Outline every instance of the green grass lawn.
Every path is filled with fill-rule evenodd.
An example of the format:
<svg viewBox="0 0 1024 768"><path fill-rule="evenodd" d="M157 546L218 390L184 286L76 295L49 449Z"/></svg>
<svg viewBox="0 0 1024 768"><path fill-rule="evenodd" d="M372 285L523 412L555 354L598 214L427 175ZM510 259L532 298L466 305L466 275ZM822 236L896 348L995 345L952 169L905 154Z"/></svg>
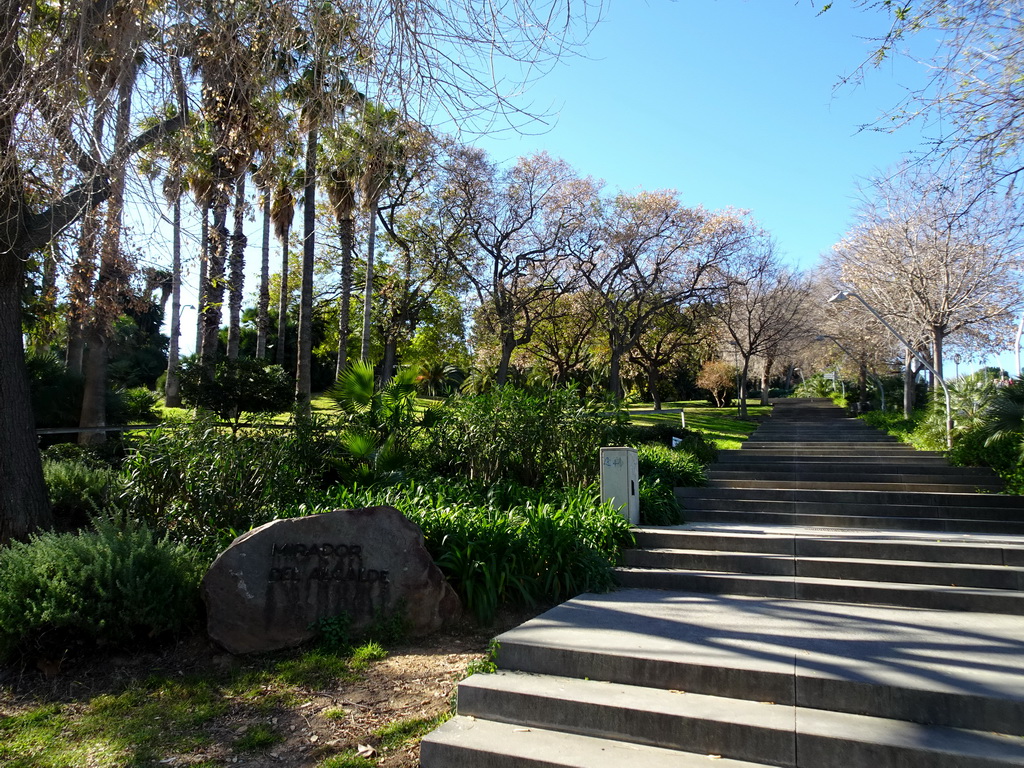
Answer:
<svg viewBox="0 0 1024 768"><path fill-rule="evenodd" d="M680 408L685 412L685 426L692 430L701 432L720 449L736 449L757 427L761 418L771 412L771 406L761 406L757 400L750 399L747 404L748 416L745 420L738 417L735 406L719 408L709 405L705 400L677 401L664 402L662 411L653 411L653 403L641 403L629 407L632 422L640 424L666 423L676 425L680 423ZM312 412L319 415L336 415L340 413L335 403L324 393L315 393L311 401ZM195 417L192 409L160 407L160 411L163 419L171 418L188 421ZM291 417L291 413L285 412L272 417L272 422L286 423ZM431 397L419 400L420 406L425 407L435 402Z"/></svg>
<svg viewBox="0 0 1024 768"><path fill-rule="evenodd" d="M635 405L629 408L634 423L643 424L668 423L674 425L680 424L680 408L685 416L685 427L702 433L720 449L736 449L741 447L742 443L757 427L761 418L771 412L771 406L761 406L757 400L748 400L748 418L742 420L737 416L736 407L718 408L711 406L703 400L677 401L663 403L663 410L659 412L653 410L653 404L648 403Z"/></svg>

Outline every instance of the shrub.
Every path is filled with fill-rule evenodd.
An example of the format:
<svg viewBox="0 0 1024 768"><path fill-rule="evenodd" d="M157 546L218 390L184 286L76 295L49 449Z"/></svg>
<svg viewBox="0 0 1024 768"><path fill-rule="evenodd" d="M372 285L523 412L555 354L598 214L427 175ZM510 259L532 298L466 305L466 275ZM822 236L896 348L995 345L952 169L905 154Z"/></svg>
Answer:
<svg viewBox="0 0 1024 768"><path fill-rule="evenodd" d="M280 506L300 503L334 472L330 463L332 446L320 422L310 419L296 421L294 429L252 429L236 436L206 420L200 419L188 426L153 430L140 438L135 450L125 461L126 479L122 497L126 505L164 531L172 532L176 538L211 553L219 550L239 534L276 517Z"/></svg>
<svg viewBox="0 0 1024 768"><path fill-rule="evenodd" d="M156 410L160 402L159 396L155 391L142 387L136 387L120 391L121 402L125 419L130 422L156 423L160 420Z"/></svg>
<svg viewBox="0 0 1024 768"><path fill-rule="evenodd" d="M250 358L222 359L216 363L213 381L205 380L203 370L197 358L193 357L182 362L180 376L180 389L183 402L211 411L223 419L232 421L236 427L243 413L278 413L290 409L293 401L293 384L281 367Z"/></svg>
<svg viewBox="0 0 1024 768"><path fill-rule="evenodd" d="M435 409L418 410L416 402L416 370L409 368L399 371L385 384L377 386L373 364L363 361L350 365L327 394L345 415L347 426L338 436L339 445L349 461L343 470L349 481L369 482L405 468L410 461L411 445L417 434L436 425L440 412Z"/></svg>
<svg viewBox="0 0 1024 768"><path fill-rule="evenodd" d="M61 461L46 458L43 462L43 470L53 511L57 520L65 524L82 525L88 517L101 511L112 494L111 492L117 484L117 476L110 468L76 461Z"/></svg>
<svg viewBox="0 0 1024 768"><path fill-rule="evenodd" d="M673 449L658 445L646 444L637 447L640 478L639 489L641 522L646 525L675 525L683 522L682 511L675 497L674 488L704 485L706 481L705 463L692 452L682 448ZM688 443L695 446L701 446L705 443L698 435Z"/></svg>
<svg viewBox="0 0 1024 768"><path fill-rule="evenodd" d="M434 481L371 489L338 489L324 499L323 508L371 506L385 504L395 507L422 528L428 550L460 597L465 607L482 623L490 623L501 604L526 605L563 600L585 591L605 591L612 586L611 569L621 547L632 541L629 525L620 513L601 503L596 487L588 486L552 492L505 484L492 493L467 483Z"/></svg>
<svg viewBox="0 0 1024 768"><path fill-rule="evenodd" d="M646 477L641 477L638 486L640 521L641 525L656 526L664 526L677 525L683 522L682 510L675 497L673 487L664 483L660 478L651 479Z"/></svg>
<svg viewBox="0 0 1024 768"><path fill-rule="evenodd" d="M81 410L83 387L83 378L68 372L63 362L53 353L39 354L30 352L25 359L30 379L32 407L37 427L78 427Z"/></svg>
<svg viewBox="0 0 1024 768"><path fill-rule="evenodd" d="M534 487L545 484L569 487L595 478L598 465L598 451L620 416L604 402L584 399L576 387L532 392L508 385L473 395L461 395L449 401L440 424L431 432L422 454L425 464L448 474L459 474L485 485L506 481Z"/></svg>
<svg viewBox="0 0 1024 768"><path fill-rule="evenodd" d="M735 393L737 368L721 360L708 360L702 367L695 382L698 388L708 391L709 401L717 407L728 406L731 395Z"/></svg>
<svg viewBox="0 0 1024 768"><path fill-rule="evenodd" d="M798 398L830 398L836 390L835 382L825 379L823 374L818 373L809 378L802 381L794 389L793 395Z"/></svg>
<svg viewBox="0 0 1024 768"><path fill-rule="evenodd" d="M692 453L683 449L673 449L658 445L642 445L637 448L639 470L640 476L658 480L670 487L689 487L703 485L706 481L704 464Z"/></svg>
<svg viewBox="0 0 1024 768"><path fill-rule="evenodd" d="M76 534L45 533L0 550L0 657L8 659L18 655L60 656L74 648L89 643L121 646L180 629L192 622L197 615L199 579L204 565L189 548L155 536L145 525L98 518L92 530Z"/></svg>

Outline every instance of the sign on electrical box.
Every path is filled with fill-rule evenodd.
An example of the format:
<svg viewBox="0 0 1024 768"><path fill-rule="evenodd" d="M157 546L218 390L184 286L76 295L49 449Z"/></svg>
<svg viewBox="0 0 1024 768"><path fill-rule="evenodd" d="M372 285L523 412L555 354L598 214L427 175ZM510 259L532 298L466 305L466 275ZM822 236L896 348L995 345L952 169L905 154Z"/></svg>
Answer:
<svg viewBox="0 0 1024 768"><path fill-rule="evenodd" d="M630 523L639 524L638 461L636 449L628 447L601 447L600 452L600 464L601 492L602 501L609 501L618 508Z"/></svg>

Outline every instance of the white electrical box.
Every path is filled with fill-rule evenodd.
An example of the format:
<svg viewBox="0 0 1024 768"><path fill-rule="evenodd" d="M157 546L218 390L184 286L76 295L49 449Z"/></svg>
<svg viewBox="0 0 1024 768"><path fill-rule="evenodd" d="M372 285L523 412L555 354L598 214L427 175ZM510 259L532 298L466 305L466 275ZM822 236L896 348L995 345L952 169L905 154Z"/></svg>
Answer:
<svg viewBox="0 0 1024 768"><path fill-rule="evenodd" d="M638 460L636 449L628 447L601 447L600 452L601 501L609 501L618 508L630 523L635 525L639 523Z"/></svg>

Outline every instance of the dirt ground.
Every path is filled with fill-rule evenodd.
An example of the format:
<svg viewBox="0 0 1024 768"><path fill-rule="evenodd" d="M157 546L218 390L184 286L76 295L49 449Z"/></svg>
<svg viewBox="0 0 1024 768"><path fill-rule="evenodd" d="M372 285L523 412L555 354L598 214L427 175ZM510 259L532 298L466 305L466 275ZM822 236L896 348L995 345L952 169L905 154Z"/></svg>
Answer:
<svg viewBox="0 0 1024 768"><path fill-rule="evenodd" d="M332 755L362 747L375 750L369 756L381 768L414 768L419 765L418 738L396 749L382 749L372 733L392 722L435 717L451 709L456 687L473 661L485 658L491 638L531 617L536 612L501 615L494 625L483 629L466 620L452 628L390 649L387 658L374 662L352 682L341 682L324 690L300 689L293 705L261 709L233 702L226 715L216 717L203 727L208 744L187 754L166 754L157 764L170 766L217 765L257 768L313 768ZM96 695L120 690L155 673L185 675L209 675L214 680L231 671L244 671L253 661L225 653L203 637L194 637L150 651L93 658L59 670L0 670L0 715L12 715L45 701L63 704L66 710L82 709ZM268 726L285 739L263 751L238 753L232 745L250 729Z"/></svg>

